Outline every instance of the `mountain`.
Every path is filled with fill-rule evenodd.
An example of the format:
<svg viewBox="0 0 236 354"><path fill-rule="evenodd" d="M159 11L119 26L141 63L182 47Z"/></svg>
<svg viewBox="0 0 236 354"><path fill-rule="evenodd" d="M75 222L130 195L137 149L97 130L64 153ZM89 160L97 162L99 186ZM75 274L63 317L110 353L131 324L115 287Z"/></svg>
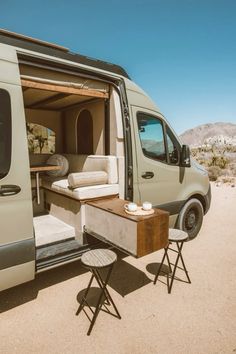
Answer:
<svg viewBox="0 0 236 354"><path fill-rule="evenodd" d="M180 135L180 137L183 143L188 145L192 147L196 146L200 146L206 144L214 144L221 145L225 144L236 145L236 124L232 123L227 123L220 122L216 123L210 123L198 126L194 128L187 131Z"/></svg>

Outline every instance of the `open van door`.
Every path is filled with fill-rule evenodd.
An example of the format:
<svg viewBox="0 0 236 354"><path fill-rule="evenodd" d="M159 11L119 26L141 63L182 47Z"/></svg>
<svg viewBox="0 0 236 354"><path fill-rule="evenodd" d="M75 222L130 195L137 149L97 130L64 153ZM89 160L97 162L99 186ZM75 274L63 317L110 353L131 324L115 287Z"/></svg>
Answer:
<svg viewBox="0 0 236 354"><path fill-rule="evenodd" d="M31 196L29 164L27 141L25 123L25 117L22 92L16 50L9 46L0 44L0 229L0 291L16 285L33 279L35 274L35 245L33 229L33 218Z"/></svg>

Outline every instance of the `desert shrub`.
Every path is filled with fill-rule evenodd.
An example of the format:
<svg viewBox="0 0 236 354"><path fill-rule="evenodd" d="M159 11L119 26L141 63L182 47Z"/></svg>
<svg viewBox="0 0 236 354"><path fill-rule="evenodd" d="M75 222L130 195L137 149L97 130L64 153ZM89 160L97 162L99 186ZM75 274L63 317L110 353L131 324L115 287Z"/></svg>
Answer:
<svg viewBox="0 0 236 354"><path fill-rule="evenodd" d="M231 163L229 166L230 172L231 170L231 175L236 177L236 163Z"/></svg>
<svg viewBox="0 0 236 354"><path fill-rule="evenodd" d="M210 181L215 181L220 177L221 173L221 168L218 166L211 166L209 167L208 168L208 172Z"/></svg>
<svg viewBox="0 0 236 354"><path fill-rule="evenodd" d="M222 156L216 155L214 155L209 159L208 164L209 167L213 166L218 167L222 169L225 169L229 161L225 156L221 155Z"/></svg>

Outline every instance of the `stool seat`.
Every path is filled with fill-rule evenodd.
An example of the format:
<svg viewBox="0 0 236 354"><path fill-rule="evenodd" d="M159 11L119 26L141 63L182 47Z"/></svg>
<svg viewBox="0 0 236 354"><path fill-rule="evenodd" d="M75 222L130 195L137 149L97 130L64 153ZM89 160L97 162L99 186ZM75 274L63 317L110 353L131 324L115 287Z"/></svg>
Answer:
<svg viewBox="0 0 236 354"><path fill-rule="evenodd" d="M113 251L106 249L94 249L96 250L91 250L83 254L81 258L81 262L86 266L90 268L101 268L109 266L113 264L117 260L117 256Z"/></svg>
<svg viewBox="0 0 236 354"><path fill-rule="evenodd" d="M104 311L120 319L121 317L115 304L109 292L107 287L108 283L114 264L117 260L117 256L115 252L107 249L95 249L86 252L81 256L81 261L84 266L89 269L92 274L88 285L79 307L76 313L77 316L83 309L85 312L84 306L87 305L93 315L91 320L87 314L86 315L90 320L91 323L87 335L91 335L90 334L95 323L97 317L103 306L106 307ZM92 309L88 302L88 295L91 288L92 283L94 279L96 280L98 285L100 289L100 294L97 300L95 310ZM107 306L112 306L114 311L112 313ZM103 301L104 296L106 301L104 303Z"/></svg>
<svg viewBox="0 0 236 354"><path fill-rule="evenodd" d="M174 242L179 242L184 241L188 239L188 234L184 231L177 229L171 229L170 227L169 232L169 241Z"/></svg>

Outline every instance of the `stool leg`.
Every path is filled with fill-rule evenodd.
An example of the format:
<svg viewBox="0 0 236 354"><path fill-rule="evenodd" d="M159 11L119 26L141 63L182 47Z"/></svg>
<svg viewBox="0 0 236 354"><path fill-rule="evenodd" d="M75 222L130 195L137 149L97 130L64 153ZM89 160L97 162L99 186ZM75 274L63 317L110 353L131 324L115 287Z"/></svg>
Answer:
<svg viewBox="0 0 236 354"><path fill-rule="evenodd" d="M113 266L111 266L108 272L107 276L104 283L102 280L102 288L101 285L98 281L98 283L101 288L101 293L98 299L94 314L88 331L87 334L87 335L91 335L90 334L95 323L97 317L102 305L101 300L102 302L102 297L105 291L105 289L107 285L109 278L110 277ZM97 278L98 276L101 281L101 277L99 273L97 272L93 272L94 275L97 280Z"/></svg>
<svg viewBox="0 0 236 354"><path fill-rule="evenodd" d="M168 261L169 260L168 253L167 254L168 247L166 248L164 248L164 254L160 265L156 274L154 281L154 285L155 285L159 275L165 259L167 256ZM169 281L168 276L167 274L167 281Z"/></svg>
<svg viewBox="0 0 236 354"><path fill-rule="evenodd" d="M101 276L98 271L96 271L97 275L96 279L98 283L101 288L104 287L104 295L105 295L109 305L110 305L110 303L112 304L114 309L116 313L118 318L121 319L121 317L117 308L107 288L107 283L105 286L105 283L103 281ZM113 264L112 267L113 269Z"/></svg>
<svg viewBox="0 0 236 354"><path fill-rule="evenodd" d="M178 263L181 253L181 251L183 246L183 242L180 242L180 246L178 246L178 254L174 265L173 273L172 273L170 285L168 289L168 293L171 293L171 291L175 275ZM177 244L178 245L178 242L176 242Z"/></svg>
<svg viewBox="0 0 236 354"><path fill-rule="evenodd" d="M182 255L181 251L180 253L180 257L185 273L188 280L188 283L191 283L190 276L189 278L188 272L185 265ZM180 251L179 248L179 246L177 242L178 251Z"/></svg>
<svg viewBox="0 0 236 354"><path fill-rule="evenodd" d="M76 313L77 316L80 313L84 306L85 300L87 296L93 280L94 278L94 276L93 273L90 279L89 283L84 296L83 297L80 305Z"/></svg>

